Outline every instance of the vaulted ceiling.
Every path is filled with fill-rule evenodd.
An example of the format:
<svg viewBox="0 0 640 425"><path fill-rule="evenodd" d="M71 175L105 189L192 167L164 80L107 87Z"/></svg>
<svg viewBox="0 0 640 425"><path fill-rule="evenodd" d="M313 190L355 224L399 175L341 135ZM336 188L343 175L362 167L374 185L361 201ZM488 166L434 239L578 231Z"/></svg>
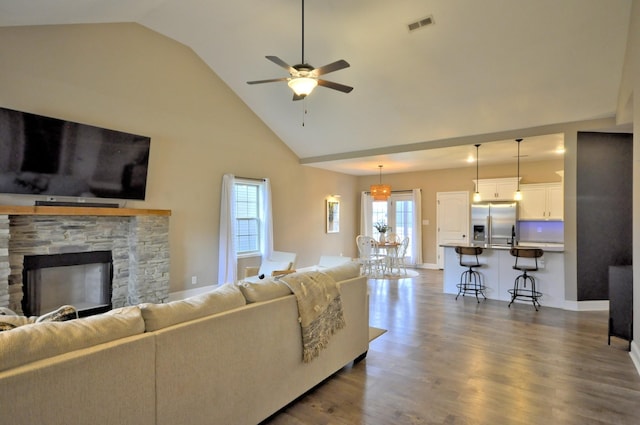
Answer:
<svg viewBox="0 0 640 425"><path fill-rule="evenodd" d="M612 117L615 113L625 51L631 0L305 0L304 59L302 55L301 0L55 0L0 0L0 26L83 23L136 22L191 47L228 85L299 157L302 163L352 174L377 174L377 164L385 164L386 172L439 168L464 161L476 149L463 141L472 136L485 135L483 156L499 161L502 156L512 161L513 140L491 140L492 135L561 123ZM289 76L285 70L264 58L268 55L277 56L293 66L303 60L316 68L343 58L352 65L322 78L355 87L349 95L319 86L306 100L294 102L286 82L250 85L246 81ZM548 158L562 143L562 134L537 134L521 146L529 160ZM409 32L408 25L429 16L433 23Z"/></svg>

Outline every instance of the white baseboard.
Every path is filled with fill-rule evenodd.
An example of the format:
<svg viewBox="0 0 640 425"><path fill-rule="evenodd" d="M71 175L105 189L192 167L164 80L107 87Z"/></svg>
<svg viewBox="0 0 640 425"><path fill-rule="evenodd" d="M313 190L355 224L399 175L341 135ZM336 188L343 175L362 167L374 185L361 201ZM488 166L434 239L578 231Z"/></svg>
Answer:
<svg viewBox="0 0 640 425"><path fill-rule="evenodd" d="M425 269L429 269L438 270L439 268L437 264L427 263L423 263L419 265L414 266L416 267L414 268Z"/></svg>
<svg viewBox="0 0 640 425"><path fill-rule="evenodd" d="M217 285L210 285L208 286L200 287L186 290L173 292L169 293L168 298L168 302L179 300L198 295L204 293L209 292L219 286Z"/></svg>
<svg viewBox="0 0 640 425"><path fill-rule="evenodd" d="M640 375L640 347L635 341L631 341L631 349L630 356L634 364L639 375Z"/></svg>
<svg viewBox="0 0 640 425"><path fill-rule="evenodd" d="M566 310L575 311L609 311L609 300L585 301L571 301L565 300L564 307L562 307Z"/></svg>

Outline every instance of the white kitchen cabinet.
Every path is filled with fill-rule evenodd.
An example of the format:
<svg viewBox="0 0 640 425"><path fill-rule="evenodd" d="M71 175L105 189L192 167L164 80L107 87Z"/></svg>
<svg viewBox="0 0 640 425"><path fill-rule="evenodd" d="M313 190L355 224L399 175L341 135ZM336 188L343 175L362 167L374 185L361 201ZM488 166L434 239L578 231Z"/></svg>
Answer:
<svg viewBox="0 0 640 425"><path fill-rule="evenodd" d="M500 178L496 179L481 179L477 181L478 192L479 192L483 201L513 200L516 189L517 191L518 178ZM473 183L477 183L475 179Z"/></svg>
<svg viewBox="0 0 640 425"><path fill-rule="evenodd" d="M522 193L522 199L519 203L519 220L554 220L563 221L563 204L564 204L562 183L545 183L543 184L524 184L519 187Z"/></svg>

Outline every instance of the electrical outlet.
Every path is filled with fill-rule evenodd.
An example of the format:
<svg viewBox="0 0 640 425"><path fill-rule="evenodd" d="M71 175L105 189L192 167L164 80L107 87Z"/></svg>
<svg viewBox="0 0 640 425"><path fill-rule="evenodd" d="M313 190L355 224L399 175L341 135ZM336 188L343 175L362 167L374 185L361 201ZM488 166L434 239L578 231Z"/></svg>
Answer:
<svg viewBox="0 0 640 425"><path fill-rule="evenodd" d="M191 281L191 282L193 285L197 284L197 276L192 276Z"/></svg>

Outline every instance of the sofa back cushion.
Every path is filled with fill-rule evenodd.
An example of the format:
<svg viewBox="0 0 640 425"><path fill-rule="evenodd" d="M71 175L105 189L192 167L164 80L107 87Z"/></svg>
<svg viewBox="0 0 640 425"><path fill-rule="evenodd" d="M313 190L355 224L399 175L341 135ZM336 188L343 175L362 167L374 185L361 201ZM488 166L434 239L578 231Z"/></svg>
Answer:
<svg viewBox="0 0 640 425"><path fill-rule="evenodd" d="M338 282L351 279L360 276L360 263L352 261L340 265L319 270L333 278L334 281Z"/></svg>
<svg viewBox="0 0 640 425"><path fill-rule="evenodd" d="M0 322L1 322L13 325L17 327L30 324L35 323L38 317L34 316L26 317L28 316L8 315L0 315Z"/></svg>
<svg viewBox="0 0 640 425"><path fill-rule="evenodd" d="M143 333L144 325L140 309L136 307L123 307L101 314L73 320L60 322L53 321L23 325L11 330L0 333L0 371L43 359L122 338Z"/></svg>
<svg viewBox="0 0 640 425"><path fill-rule="evenodd" d="M239 282L238 286L243 295L248 303L260 302L278 298L292 294L292 292L286 284L278 280L266 278L257 282L243 281Z"/></svg>
<svg viewBox="0 0 640 425"><path fill-rule="evenodd" d="M246 305L245 298L237 287L233 284L228 283L220 286L212 291L207 293L192 297L163 304L144 303L139 306L142 312L146 331L150 332L180 323L200 318Z"/></svg>

